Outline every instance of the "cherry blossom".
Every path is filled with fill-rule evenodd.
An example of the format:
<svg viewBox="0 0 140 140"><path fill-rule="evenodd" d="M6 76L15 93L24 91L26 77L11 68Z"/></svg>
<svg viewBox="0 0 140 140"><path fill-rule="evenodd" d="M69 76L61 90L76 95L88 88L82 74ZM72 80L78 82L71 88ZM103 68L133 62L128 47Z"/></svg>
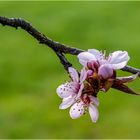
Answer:
<svg viewBox="0 0 140 140"><path fill-rule="evenodd" d="M82 98L74 104L73 105L70 109L70 112L69 112L72 119L76 119L80 117L88 111L90 115L92 122L96 122L98 119L99 114L98 111L97 107L99 104L99 102L96 97L92 96L93 95L83 94L84 95L80 97Z"/></svg>
<svg viewBox="0 0 140 140"><path fill-rule="evenodd" d="M87 75L87 73L85 69L83 67L82 71L81 69L80 78L78 73L74 68L70 67L69 67L68 71L70 75L71 79L71 81L70 82L66 82L66 83L59 86L56 91L59 97L62 98L62 102L59 107L61 109L65 109L69 107L74 103L75 103L78 98L80 98L80 97L82 93L82 91L84 87L84 80L86 79Z"/></svg>
<svg viewBox="0 0 140 140"><path fill-rule="evenodd" d="M74 68L70 67L68 70L71 78L72 79L70 82L66 82L65 84L60 85L57 89L57 93L60 98L62 98L62 102L59 107L61 109L66 109L71 106L70 110L69 112L72 119L75 119L80 117L86 113L88 111L90 115L92 122L96 122L98 119L99 114L98 111L97 106L99 105L99 101L98 100L93 93L94 93L94 89L92 88L90 84L88 84L87 77L88 76L87 74L91 71L87 71L84 67L81 71L80 73L80 77L78 73Z"/></svg>
<svg viewBox="0 0 140 140"><path fill-rule="evenodd" d="M89 49L88 52L83 52L78 55L78 56L80 63L88 69L87 72L87 79L86 79L93 89L93 95L96 97L99 91L107 92L110 88L114 88L118 90L122 91L126 93L138 95L136 92L135 92L125 84L134 80L138 77L139 73L126 77L117 77L116 74L116 70L123 68L126 65L130 58L127 52L125 51L116 51L108 55L110 56L106 57L105 53L103 53L97 50L93 49Z"/></svg>
<svg viewBox="0 0 140 140"><path fill-rule="evenodd" d="M127 52L125 51L116 51L110 54L109 55L108 57L103 53L97 50L93 49L89 49L88 52L83 52L78 55L79 60L82 65L84 66L80 73L77 72L73 67L69 67L68 70L71 80L61 85L57 88L57 92L58 96L62 99L62 102L59 107L61 109L66 109L70 106L70 110L69 113L71 118L74 119L80 118L83 115L88 112L91 118L92 122L97 122L99 115L98 108L99 102L97 98L99 91L107 92L110 88L113 88L129 94L137 95L139 95L125 84L134 80L138 77L139 73L130 76L122 77L117 77L116 70L121 69L126 66L130 58Z"/></svg>
<svg viewBox="0 0 140 140"><path fill-rule="evenodd" d="M95 71L98 72L98 75L105 79L110 78L112 75L113 77L114 70L117 70L122 68L127 65L127 61L128 62L130 58L127 52L125 51L116 51L112 53L111 52L107 58L105 55L105 53L103 53L95 49L89 49L88 52L83 52L78 55L79 60L80 62L83 66L93 70L95 73Z"/></svg>

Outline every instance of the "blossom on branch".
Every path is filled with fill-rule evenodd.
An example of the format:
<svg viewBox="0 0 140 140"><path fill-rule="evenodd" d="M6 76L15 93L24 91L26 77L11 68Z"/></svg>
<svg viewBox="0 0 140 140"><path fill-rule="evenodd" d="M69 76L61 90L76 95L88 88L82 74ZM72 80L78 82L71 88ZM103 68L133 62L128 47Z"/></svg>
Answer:
<svg viewBox="0 0 140 140"><path fill-rule="evenodd" d="M127 86L126 83L130 82L136 79L139 74L139 73L136 74L131 76L123 77L118 77L116 76L117 70L118 70L126 66L130 58L127 52L125 51L118 51L111 53L107 58L106 54L94 49L89 49L88 52L83 52L78 55L79 60L82 65L84 66L80 73L77 72L74 68L70 67L68 69L69 74L71 78L71 81L61 85L57 88L57 93L60 98L62 98L62 102L59 107L61 109L65 109L69 107L71 107L69 113L72 119L76 119L80 117L86 113L87 112L89 112L92 122L96 122L98 119L99 114L97 108L99 104L99 102L97 98L99 91L107 92L110 88L113 88L122 91L126 93L138 95L134 91Z"/></svg>
<svg viewBox="0 0 140 140"><path fill-rule="evenodd" d="M97 107L99 104L99 102L96 97L94 97L92 88L89 90L90 87L88 85L86 81L88 74L87 76L88 71L84 68L81 70L80 77L77 71L73 68L71 67L70 66L68 70L72 81L66 83L61 85L57 88L57 93L60 98L62 98L62 102L59 107L61 109L66 109L71 106L70 110L70 114L71 118L76 119L80 117L88 111L89 111L89 113L93 122L96 122L98 118L98 112Z"/></svg>
<svg viewBox="0 0 140 140"><path fill-rule="evenodd" d="M90 115L92 122L96 122L98 119L99 114L98 111L97 107L99 104L99 102L97 98L91 95L86 94L82 94L81 98L72 106L70 110L70 114L71 118L76 119L80 117L85 113L88 111Z"/></svg>
<svg viewBox="0 0 140 140"><path fill-rule="evenodd" d="M82 69L81 71L80 78L78 73L74 68L70 67L69 68L68 70L72 81L68 82L67 82L64 84L60 85L57 89L57 93L60 98L62 98L62 102L59 107L61 109L65 109L69 107L74 103L75 103L77 99L81 96L83 88L84 88L84 80L86 79L87 73L85 69Z"/></svg>
<svg viewBox="0 0 140 140"><path fill-rule="evenodd" d="M116 70L120 69L126 66L126 65L130 58L128 55L129 54L125 51L116 51L112 53L107 57L106 54L99 51L95 49L89 49L88 52L83 52L78 55L79 61L83 66L88 68L89 69L93 70L94 72L98 72L98 75L105 79L106 79L113 76L113 71Z"/></svg>
<svg viewBox="0 0 140 140"><path fill-rule="evenodd" d="M113 88L130 94L139 95L127 86L126 87L126 83L130 82L136 79L140 74L140 70L131 66L127 66L127 62L131 59L126 51L116 51L112 53L107 57L106 54L99 51L95 49L90 49L86 52L83 50L77 48L73 48L60 43L54 41L39 31L28 22L23 19L19 18L8 18L0 15L0 24L9 26L13 27L17 29L19 27L28 33L36 39L40 43L46 45L53 50L60 60L61 64L64 66L65 70L69 72L71 79L72 80L61 85L57 88L57 92L58 96L62 99L62 104L58 107L61 109L65 109L71 106L70 111L70 115L73 119L77 119L87 112L91 115L92 122L96 122L98 118L99 113L97 107L99 103L97 96L100 90L106 92L111 88ZM65 54L77 55L81 64L84 66L80 74L73 68L71 67L72 65L66 58ZM130 76L124 77L117 77L115 72L119 69L135 74Z"/></svg>
<svg viewBox="0 0 140 140"><path fill-rule="evenodd" d="M132 81L136 79L139 73L136 74L131 76L125 77L117 77L116 74L117 70L121 69L126 66L130 58L127 52L125 51L116 51L110 54L108 55L110 56L106 56L106 54L99 51L95 49L89 49L88 52L83 52L78 55L79 61L83 66L90 70L90 73L87 80L97 92L98 91L100 90L106 92L111 88L114 88L118 90L122 91L126 93L133 94L138 94L134 92L134 91L124 84ZM96 84L96 85L94 84L95 82ZM95 81L96 79L96 83Z"/></svg>

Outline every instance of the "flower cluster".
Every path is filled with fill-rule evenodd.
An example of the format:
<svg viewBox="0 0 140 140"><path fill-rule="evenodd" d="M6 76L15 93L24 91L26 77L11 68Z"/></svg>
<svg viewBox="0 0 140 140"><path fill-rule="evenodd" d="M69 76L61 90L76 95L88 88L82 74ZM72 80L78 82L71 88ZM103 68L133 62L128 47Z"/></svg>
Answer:
<svg viewBox="0 0 140 140"><path fill-rule="evenodd" d="M117 77L116 74L116 70L118 70L126 66L130 58L127 52L125 51L116 51L112 53L107 57L106 54L94 49L90 49L86 52L83 52L78 55L79 62L84 66L79 74L73 67L69 67L68 71L71 78L71 81L67 82L64 84L60 85L57 89L57 93L60 98L62 98L62 102L59 107L61 109L66 109L69 107L71 107L69 112L71 117L71 118L76 119L80 117L87 112L89 112L92 122L96 122L98 119L99 114L97 108L99 104L99 102L97 98L97 93L98 95L99 91L107 92L110 88L114 88L124 92L132 94L137 94L131 89L125 85L125 83L133 81L139 75L137 74L126 77Z"/></svg>

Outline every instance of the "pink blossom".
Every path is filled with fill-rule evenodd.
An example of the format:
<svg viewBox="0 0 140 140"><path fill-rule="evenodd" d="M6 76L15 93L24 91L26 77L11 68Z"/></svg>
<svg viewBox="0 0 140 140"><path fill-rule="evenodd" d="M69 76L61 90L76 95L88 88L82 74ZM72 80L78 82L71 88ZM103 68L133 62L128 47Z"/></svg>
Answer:
<svg viewBox="0 0 140 140"><path fill-rule="evenodd" d="M96 122L98 119L99 114L98 111L97 107L99 104L99 102L96 97L95 97L91 95L83 94L84 95L80 97L82 98L74 104L73 105L70 109L70 112L69 112L72 119L76 119L80 117L88 111L90 115L92 122Z"/></svg>
<svg viewBox="0 0 140 140"><path fill-rule="evenodd" d="M129 57L127 52L125 51L116 51L108 55L110 56L106 57L105 54L106 53L103 53L95 49L89 49L88 52L83 52L78 55L79 60L80 62L83 66L93 70L94 71L98 72L98 75L105 79L110 78L112 75L113 77L113 71L119 69L120 69L127 65L128 60L129 62L130 57Z"/></svg>
<svg viewBox="0 0 140 140"><path fill-rule="evenodd" d="M64 84L60 85L57 89L57 93L60 98L62 98L62 102L59 107L61 109L65 109L69 107L74 103L75 103L80 96L81 96L83 88L84 88L84 83L83 83L87 76L87 73L85 69L83 67L82 71L81 69L80 78L78 73L74 68L70 67L69 67L68 71L69 71L70 76L72 80L73 81L67 82Z"/></svg>

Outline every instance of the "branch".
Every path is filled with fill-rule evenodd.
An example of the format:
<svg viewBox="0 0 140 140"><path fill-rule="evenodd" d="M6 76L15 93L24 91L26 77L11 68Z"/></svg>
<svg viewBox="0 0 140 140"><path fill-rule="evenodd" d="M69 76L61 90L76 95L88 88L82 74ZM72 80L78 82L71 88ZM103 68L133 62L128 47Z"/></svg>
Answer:
<svg viewBox="0 0 140 140"><path fill-rule="evenodd" d="M127 65L128 66L126 66L120 70L125 71L126 71L134 74L139 73L139 78L140 76L140 69L135 68Z"/></svg>
<svg viewBox="0 0 140 140"><path fill-rule="evenodd" d="M72 66L72 64L68 62L64 55L62 53L58 51L57 53L56 51L56 53L60 60L65 69L68 71L68 68Z"/></svg>
<svg viewBox="0 0 140 140"><path fill-rule="evenodd" d="M20 27L27 32L32 36L39 41L39 43L47 45L49 47L54 50L55 54L56 53L60 60L66 70L68 70L68 67L71 66L73 65L71 64L70 64L63 54L64 53L68 53L70 52L72 54L79 54L77 53L81 51L80 50L76 50L73 48L67 47L64 45L57 42L55 42L47 37L36 29L29 23L23 19L19 18L8 18L0 16L0 22L3 26L7 25L8 26L15 27L17 29L19 27Z"/></svg>
<svg viewBox="0 0 140 140"><path fill-rule="evenodd" d="M15 27L17 29L19 27L26 31L27 32L37 40L40 42L38 43L44 44L51 48L56 54L59 58L65 69L68 70L68 67L71 66L73 65L68 61L64 55L65 54L77 55L82 52L85 50L83 50L67 46L63 44L61 44L58 42L56 42L52 40L40 32L29 23L23 19L19 18L8 18L1 16L0 17L0 22L3 26L7 25L8 26ZM129 72L135 74L139 72L140 73L140 70L129 66L126 66L122 69L121 70ZM138 75L140 76L140 74Z"/></svg>

